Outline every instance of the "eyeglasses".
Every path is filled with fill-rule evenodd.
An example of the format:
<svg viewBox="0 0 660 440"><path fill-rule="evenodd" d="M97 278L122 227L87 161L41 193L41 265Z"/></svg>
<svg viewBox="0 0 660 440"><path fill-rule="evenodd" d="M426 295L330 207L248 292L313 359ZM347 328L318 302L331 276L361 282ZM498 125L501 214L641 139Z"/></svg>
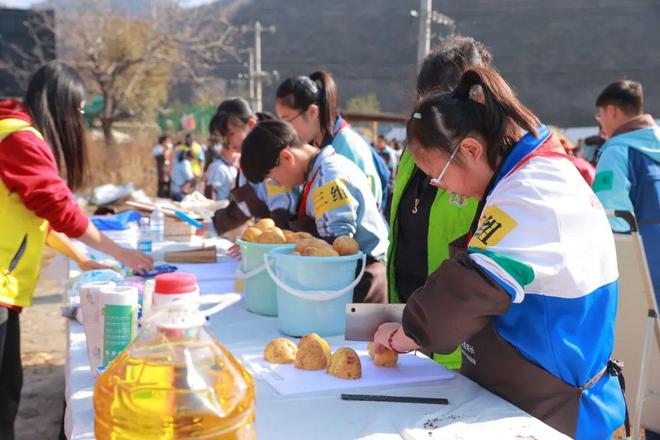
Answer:
<svg viewBox="0 0 660 440"><path fill-rule="evenodd" d="M279 119L281 119L286 122L291 123L294 121L304 113L308 110L306 109L305 109L296 114L293 118L289 119L286 119L282 117Z"/></svg>
<svg viewBox="0 0 660 440"><path fill-rule="evenodd" d="M430 179L429 184L437 188L440 188L442 180L449 166L454 159L460 147L460 142L454 148L447 162L441 171L437 178Z"/></svg>

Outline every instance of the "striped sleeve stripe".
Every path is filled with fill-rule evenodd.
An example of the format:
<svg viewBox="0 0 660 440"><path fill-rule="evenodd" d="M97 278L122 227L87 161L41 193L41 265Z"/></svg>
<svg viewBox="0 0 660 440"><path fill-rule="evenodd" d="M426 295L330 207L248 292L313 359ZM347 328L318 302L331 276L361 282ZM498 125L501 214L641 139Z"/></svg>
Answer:
<svg viewBox="0 0 660 440"><path fill-rule="evenodd" d="M511 296L514 303L518 303L522 302L524 295L523 287L516 281L517 280L501 267L490 257L482 253L470 253L469 256L473 261L489 274L491 278L503 287Z"/></svg>

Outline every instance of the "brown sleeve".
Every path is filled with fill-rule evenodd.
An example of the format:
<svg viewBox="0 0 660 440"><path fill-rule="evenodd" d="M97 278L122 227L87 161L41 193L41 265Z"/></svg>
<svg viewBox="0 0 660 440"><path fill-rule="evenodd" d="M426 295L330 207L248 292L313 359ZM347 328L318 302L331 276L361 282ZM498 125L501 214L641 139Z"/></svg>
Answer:
<svg viewBox="0 0 660 440"><path fill-rule="evenodd" d="M227 232L239 227L249 220L251 218L245 215L235 201L230 201L229 205L226 208L216 211L212 219L216 233L221 236Z"/></svg>
<svg viewBox="0 0 660 440"><path fill-rule="evenodd" d="M424 349L443 354L451 353L460 344L468 339L486 326L492 316L505 314L510 306L511 298L507 293L469 258L466 251L462 251L442 264L437 270L430 275L425 284L411 295L404 310L402 323L405 334L414 340Z"/></svg>
<svg viewBox="0 0 660 440"><path fill-rule="evenodd" d="M243 185L243 186L233 189L230 194L230 199L238 203L244 202L250 211L251 216L259 219L262 218L267 218L270 216L270 212L266 204L258 198L252 186L248 184Z"/></svg>
<svg viewBox="0 0 660 440"><path fill-rule="evenodd" d="M289 223L291 219L291 214L285 209L276 209L270 212L270 218L275 222L276 226L282 229L289 229Z"/></svg>

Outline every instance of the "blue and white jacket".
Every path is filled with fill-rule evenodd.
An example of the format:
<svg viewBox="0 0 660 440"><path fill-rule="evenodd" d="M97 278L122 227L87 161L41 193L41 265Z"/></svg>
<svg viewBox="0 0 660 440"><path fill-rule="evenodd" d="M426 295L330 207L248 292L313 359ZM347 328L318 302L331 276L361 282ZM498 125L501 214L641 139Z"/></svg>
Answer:
<svg viewBox="0 0 660 440"><path fill-rule="evenodd" d="M341 155L335 153L333 146L325 146L315 158L308 173L308 181L304 188L309 187L307 198L303 199L305 214L315 220L318 233L322 237L335 237L345 235L353 237L358 243L363 252L377 259L383 259L386 254L389 243L389 232L385 221L378 208L367 178L352 161Z"/></svg>
<svg viewBox="0 0 660 440"><path fill-rule="evenodd" d="M337 153L347 158L357 166L367 178L369 183L370 188L380 209L383 199L383 183L387 186L387 182L381 182L374 160L372 149L364 139L356 132L351 127L340 115L335 124L333 131L333 138L326 141L327 143L332 145Z"/></svg>
<svg viewBox="0 0 660 440"><path fill-rule="evenodd" d="M298 189L292 189L273 184L267 179L259 183L254 183L248 182L242 172L239 176L239 187L248 184L253 188L258 198L266 204L270 212L280 209L285 209L292 215L296 213L299 197L299 193Z"/></svg>
<svg viewBox="0 0 660 440"><path fill-rule="evenodd" d="M606 209L630 211L635 214L643 241L657 301L660 303L660 135L660 129L649 115L643 115L626 124L602 146L599 160L597 166L593 189ZM629 232L629 226L623 219L609 219L614 231L621 232ZM638 128L626 131L626 126Z"/></svg>
<svg viewBox="0 0 660 440"><path fill-rule="evenodd" d="M618 271L614 239L602 205L572 163L566 159L558 141L542 125L539 139L528 133L517 143L500 168L484 200L477 224L467 246L467 253L454 255L430 275L426 285L410 297L403 318L405 333L422 345L439 352L450 352L457 343L463 342L463 373L513 401L527 390L532 395L544 396L548 389L534 388L538 384L528 383L515 371L507 371L497 364L498 359L485 361L488 351L479 340L479 335L492 326L495 336L491 341L504 340L518 357L554 376L553 380L571 386L580 400L576 423L570 434L577 439L606 439L623 423L625 411L623 395L617 378L603 373L613 351L618 295ZM480 382L482 371L490 371L490 383ZM519 391L507 388L501 384L515 384ZM501 362L509 349L502 349ZM534 414L533 408L520 407Z"/></svg>

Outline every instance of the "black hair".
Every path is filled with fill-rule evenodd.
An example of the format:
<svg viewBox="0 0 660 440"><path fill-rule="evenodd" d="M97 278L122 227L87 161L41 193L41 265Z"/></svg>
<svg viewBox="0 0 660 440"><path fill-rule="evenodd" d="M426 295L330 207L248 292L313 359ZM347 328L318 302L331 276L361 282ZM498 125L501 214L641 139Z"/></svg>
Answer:
<svg viewBox="0 0 660 440"><path fill-rule="evenodd" d="M180 162L186 159L190 160L194 159L194 155L191 149L185 149L179 157L179 162Z"/></svg>
<svg viewBox="0 0 660 440"><path fill-rule="evenodd" d="M596 101L596 107L604 107L608 105L613 105L619 108L626 114L630 116L636 116L643 113L643 89L641 83L629 80L619 80L610 84L601 92Z"/></svg>
<svg viewBox="0 0 660 440"><path fill-rule="evenodd" d="M272 169L278 165L280 152L288 147L296 148L305 144L300 138L292 125L285 121L279 120L269 120L267 121L259 122L250 132L243 142L241 151L240 166L242 171L247 179L253 183L258 183L263 181L268 175Z"/></svg>
<svg viewBox="0 0 660 440"><path fill-rule="evenodd" d="M469 68L478 67L486 67L490 65L493 56L484 45L470 37L456 35L433 49L425 58L420 68L416 85L417 96L420 97L433 91L449 91L456 87L463 72Z"/></svg>
<svg viewBox="0 0 660 440"><path fill-rule="evenodd" d="M303 112L307 110L312 104L316 104L319 108L319 118L321 130L324 139L331 138L338 114L339 97L335 81L330 73L323 70L319 70L308 76L302 76L292 77L287 79L279 85L276 94L276 98L284 105L290 108Z"/></svg>
<svg viewBox="0 0 660 440"><path fill-rule="evenodd" d="M521 137L521 130L526 130L537 136L538 118L518 100L506 82L493 68L475 68L467 71L461 76L458 86L452 92L430 94L417 104L413 114L407 125L407 138L409 146L413 144L425 149L439 149L449 153L464 138L472 134L478 134L484 137L486 143L488 163L495 170L501 158L506 156Z"/></svg>
<svg viewBox="0 0 660 440"><path fill-rule="evenodd" d="M247 101L241 98L237 97L225 100L219 105L209 124L209 133L214 134L218 134L223 137L228 135L229 129L229 124L240 125L246 125L250 119L254 119L258 121L274 119L272 114L265 112L260 112L254 113Z"/></svg>
<svg viewBox="0 0 660 440"><path fill-rule="evenodd" d="M168 138L168 136L166 135L162 135L158 137L158 142L159 144L163 144Z"/></svg>
<svg viewBox="0 0 660 440"><path fill-rule="evenodd" d="M29 83L24 102L32 118L34 126L38 129L52 149L57 165L60 170L64 169L68 186L73 190L77 189L84 183L87 163L87 150L82 113L81 103L85 98L85 91L83 79L76 69L60 61L51 61L41 66L33 75Z"/></svg>

